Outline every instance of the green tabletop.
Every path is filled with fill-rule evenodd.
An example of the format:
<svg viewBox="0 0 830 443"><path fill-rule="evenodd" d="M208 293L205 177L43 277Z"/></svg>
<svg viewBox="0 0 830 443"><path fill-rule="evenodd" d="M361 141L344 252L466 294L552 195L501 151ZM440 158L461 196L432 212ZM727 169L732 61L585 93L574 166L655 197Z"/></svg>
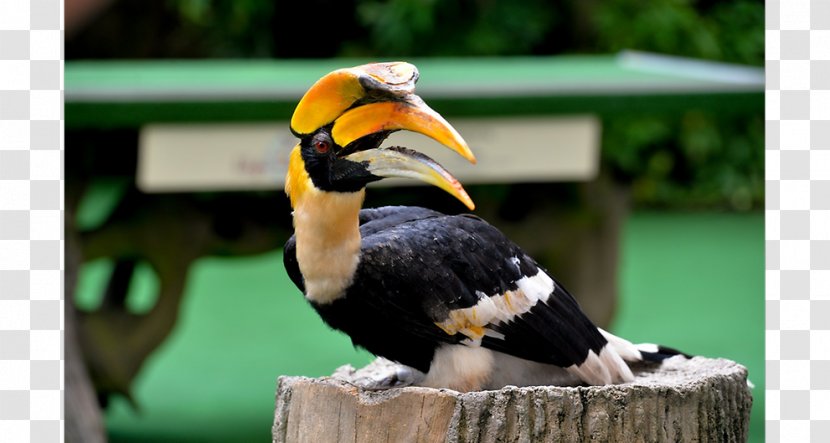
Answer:
<svg viewBox="0 0 830 443"><path fill-rule="evenodd" d="M633 52L624 52L616 55L578 55L543 57L412 59L422 73L417 90L434 108L448 115L493 115L626 112L636 110L659 112L697 107L742 111L762 109L764 80L763 69ZM371 61L354 59L331 59L327 60L179 60L157 61L74 61L65 63L66 122L69 127L133 127L152 122L271 121L288 118L300 97L315 80L331 70Z"/></svg>

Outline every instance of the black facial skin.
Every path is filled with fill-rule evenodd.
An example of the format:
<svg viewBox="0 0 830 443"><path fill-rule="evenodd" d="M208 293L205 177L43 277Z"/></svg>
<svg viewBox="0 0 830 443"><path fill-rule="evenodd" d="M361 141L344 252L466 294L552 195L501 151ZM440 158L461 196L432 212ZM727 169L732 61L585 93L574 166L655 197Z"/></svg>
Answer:
<svg viewBox="0 0 830 443"><path fill-rule="evenodd" d="M324 191L347 192L356 192L364 188L369 183L383 178L372 174L367 170L365 163L355 162L342 158L351 153L364 150L377 148L384 139L388 136L388 132L369 135L351 143L345 148L335 144L330 135L331 127L323 127L312 135L301 138L301 154L304 161L306 170L315 186Z"/></svg>

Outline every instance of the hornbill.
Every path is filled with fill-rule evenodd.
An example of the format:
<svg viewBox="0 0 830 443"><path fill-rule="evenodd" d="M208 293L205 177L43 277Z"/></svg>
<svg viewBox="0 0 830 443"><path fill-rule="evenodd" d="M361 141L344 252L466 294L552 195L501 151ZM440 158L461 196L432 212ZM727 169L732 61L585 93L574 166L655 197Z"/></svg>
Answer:
<svg viewBox="0 0 830 443"><path fill-rule="evenodd" d="M634 380L627 362L647 360L659 361L678 352L668 348L633 344L594 326L565 288L525 252L495 228L475 215L447 215L422 207L388 207L361 209L367 184L388 177L413 177L444 189L472 210L474 204L458 181L432 158L404 147L379 146L392 131L409 130L427 135L474 163L475 157L457 131L413 92L419 75L415 66L402 62L372 64L337 70L321 78L303 95L291 119L290 129L301 141L291 150L285 188L292 204L295 233L284 247L284 262L289 276L328 325L349 335L355 345L400 364L393 372L366 383L366 387L383 388L408 384L468 391L512 385L561 384L608 384Z"/></svg>

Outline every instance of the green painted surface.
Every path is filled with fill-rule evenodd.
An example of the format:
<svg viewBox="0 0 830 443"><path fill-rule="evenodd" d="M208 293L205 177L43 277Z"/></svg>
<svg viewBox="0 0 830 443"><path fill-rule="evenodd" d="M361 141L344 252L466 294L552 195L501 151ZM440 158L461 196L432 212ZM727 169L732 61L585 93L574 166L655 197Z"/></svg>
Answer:
<svg viewBox="0 0 830 443"><path fill-rule="evenodd" d="M720 112L757 112L763 107L763 84L756 79L754 83L689 74L685 69L633 68L620 62L615 55L567 55L547 57L412 59L422 73L417 89L435 110L449 116L514 115L683 111L691 109L708 109ZM326 60L197 60L121 62L79 61L67 62L65 67L66 123L68 128L138 127L145 124L163 122L254 122L288 120L301 96L315 80L335 69L369 62L359 59Z"/></svg>
<svg viewBox="0 0 830 443"><path fill-rule="evenodd" d="M715 111L719 114L758 112L763 109L763 94L749 93L709 94L643 94L620 96L579 95L552 97L509 96L505 97L483 97L460 100L451 98L429 98L430 106L446 117L464 117L575 114L628 115L632 113L675 114L693 109ZM135 128L152 123L265 122L270 123L289 120L301 95L299 92L292 101L254 101L238 102L216 101L186 101L171 103L66 103L66 125L70 128Z"/></svg>
<svg viewBox="0 0 830 443"><path fill-rule="evenodd" d="M119 62L84 61L66 62L65 87L71 93L87 90L103 91L125 89L179 91L183 89L204 88L246 90L250 89L304 91L318 78L335 69L367 63L369 59L338 59L334 60L198 60ZM463 87L504 88L506 80L514 84L582 83L589 81L609 84L642 85L680 80L712 84L717 82L696 79L682 74L650 73L625 68L618 63L615 56L572 55L549 57L479 58L449 59L413 59L409 61L417 66L421 74L420 87Z"/></svg>
<svg viewBox="0 0 830 443"><path fill-rule="evenodd" d="M324 375L343 363L364 364L371 357L352 348L347 338L326 328L298 294L284 273L279 252L253 258L205 259L198 263L190 279L183 315L172 337L151 360L137 382L135 395L142 408L141 414L132 413L122 400L115 401L106 418L112 442L230 442L269 441L277 374ZM763 214L677 213L635 213L626 224L624 232L621 306L613 331L633 341L657 342L709 357L726 357L746 365L755 385L750 442L762 442L764 394ZM80 292L89 293L102 284L106 263L95 262L82 271Z"/></svg>
<svg viewBox="0 0 830 443"><path fill-rule="evenodd" d="M331 61L309 62L304 61L224 60L167 60L153 61L143 60L141 61L72 61L66 63L65 78L65 86L68 91L77 92L90 90L103 91L111 91L124 89L147 90L164 90L172 92L199 87L215 87L233 89L246 89L258 87L271 89L275 87L292 88L307 88L316 78L334 69L344 66L341 61Z"/></svg>

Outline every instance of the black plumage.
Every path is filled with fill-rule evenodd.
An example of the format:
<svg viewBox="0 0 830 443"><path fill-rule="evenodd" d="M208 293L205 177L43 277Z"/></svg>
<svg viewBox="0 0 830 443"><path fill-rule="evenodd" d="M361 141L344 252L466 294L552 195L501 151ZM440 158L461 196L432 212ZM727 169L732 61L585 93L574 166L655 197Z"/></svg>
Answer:
<svg viewBox="0 0 830 443"><path fill-rule="evenodd" d="M495 297L517 289L517 281L545 271L531 258L493 226L473 215L446 215L428 209L411 207L386 207L360 210L361 251L359 265L344 295L330 303L312 305L328 325L347 333L355 345L377 354L427 373L435 350L441 344L459 344L471 338L461 333L449 334L436 324L447 320L451 311L474 307L484 297ZM480 338L480 346L528 360L565 367L583 364L590 350L599 353L607 341L581 311L577 303L561 284L554 280L554 290L527 311L506 321L494 321L484 327L492 332ZM293 237L285 245L285 266L294 283L303 291L303 278L297 262L295 241Z"/></svg>
<svg viewBox="0 0 830 443"><path fill-rule="evenodd" d="M639 346L594 327L565 288L493 226L472 215L448 216L425 208L395 207L361 210L366 184L387 177L413 178L443 189L472 210L475 205L456 177L428 156L408 148L380 146L389 133L403 129L425 134L475 164L475 156L459 133L414 93L419 71L407 62L369 64L335 71L318 80L301 99L291 119L291 131L301 139L289 155L285 189L293 208L295 235L286 243L284 259L287 272L328 325L349 334L356 346L424 372L422 380L408 380L425 386L470 390L514 384L577 383L601 384L627 382L635 379L625 361L657 360L671 354L654 345Z"/></svg>

